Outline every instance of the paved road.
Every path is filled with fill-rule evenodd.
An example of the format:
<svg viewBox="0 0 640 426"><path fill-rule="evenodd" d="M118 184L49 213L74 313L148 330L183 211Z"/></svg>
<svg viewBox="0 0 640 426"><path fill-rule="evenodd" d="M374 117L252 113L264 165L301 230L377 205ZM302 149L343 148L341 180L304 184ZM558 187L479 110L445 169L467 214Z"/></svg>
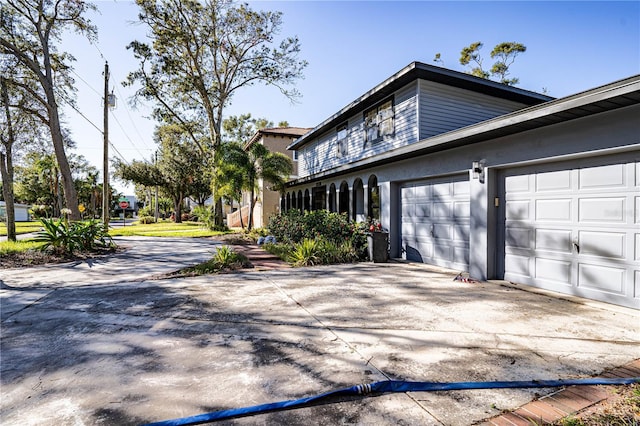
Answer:
<svg viewBox="0 0 640 426"><path fill-rule="evenodd" d="M494 283L463 283L452 280L455 273L414 264L363 264L248 272L168 280L150 280L144 278L208 258L219 243L209 239L125 238L118 241L131 247L126 253L95 262L0 271L2 338L0 424L54 425L135 424L312 395L347 386L392 378L431 381L466 381L548 379L590 376L630 361L640 354L639 312L594 302L578 303ZM348 401L242 419L232 424L385 424L466 425L530 401L539 390L488 390L433 393L405 393Z"/></svg>

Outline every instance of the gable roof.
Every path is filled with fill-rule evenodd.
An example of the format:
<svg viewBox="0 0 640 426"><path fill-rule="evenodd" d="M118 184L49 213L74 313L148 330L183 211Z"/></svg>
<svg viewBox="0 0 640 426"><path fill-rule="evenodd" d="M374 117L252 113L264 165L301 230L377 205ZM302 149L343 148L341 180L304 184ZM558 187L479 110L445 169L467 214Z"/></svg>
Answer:
<svg viewBox="0 0 640 426"><path fill-rule="evenodd" d="M399 89L417 79L422 79L505 99L529 105L535 105L554 99L553 97L507 85L461 72L418 62L413 62L349 104L288 146L288 149L296 149L311 141L312 138L336 126L347 118L374 105Z"/></svg>
<svg viewBox="0 0 640 426"><path fill-rule="evenodd" d="M256 131L249 141L245 144L244 148L247 148L257 141L264 135L269 135L287 137L299 137L305 134L311 130L311 128L291 127L275 127L271 128L264 128Z"/></svg>
<svg viewBox="0 0 640 426"><path fill-rule="evenodd" d="M288 183L287 186L317 180L348 171L355 171L382 164L489 140L580 118L629 106L640 104L640 74L579 93L520 110L438 135L367 158Z"/></svg>

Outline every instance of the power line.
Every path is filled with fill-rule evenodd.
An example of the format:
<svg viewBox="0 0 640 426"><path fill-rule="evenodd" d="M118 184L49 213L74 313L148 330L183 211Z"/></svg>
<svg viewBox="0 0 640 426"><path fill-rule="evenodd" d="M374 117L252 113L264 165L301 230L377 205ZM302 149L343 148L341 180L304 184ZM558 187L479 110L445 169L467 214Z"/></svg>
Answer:
<svg viewBox="0 0 640 426"><path fill-rule="evenodd" d="M62 100L73 109L83 118L97 130L102 134L104 134L103 129L101 129L80 111L78 110L76 106L65 97L60 91L56 89L57 93ZM114 150L122 160L125 164L129 164L125 157L119 152L113 143L109 139L109 144Z"/></svg>

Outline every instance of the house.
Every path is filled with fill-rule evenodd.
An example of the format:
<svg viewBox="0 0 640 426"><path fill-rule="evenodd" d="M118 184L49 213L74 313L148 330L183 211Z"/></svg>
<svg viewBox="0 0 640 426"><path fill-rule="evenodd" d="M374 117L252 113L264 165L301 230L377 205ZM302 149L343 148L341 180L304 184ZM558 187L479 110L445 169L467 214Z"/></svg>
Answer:
<svg viewBox="0 0 640 426"><path fill-rule="evenodd" d="M353 220L378 219L389 232L390 256L468 272L477 279L499 279L640 309L640 75L559 99L417 62L410 64L315 127L288 146L298 154L298 178L288 183L281 201L282 209L327 210L347 213Z"/></svg>
<svg viewBox="0 0 640 426"><path fill-rule="evenodd" d="M14 203L15 221L18 222L27 222L31 220L31 216L29 212L31 205L22 204ZM6 205L5 201L0 201L0 220L6 221Z"/></svg>
<svg viewBox="0 0 640 426"><path fill-rule="evenodd" d="M268 148L270 152L278 152L289 156L293 162L293 172L289 179L295 179L297 176L297 156L295 151L288 150L287 147L295 140L310 130L309 128L289 127L277 127L275 128L266 128L258 130L245 145L243 149L247 150L254 144L261 144ZM260 181L258 184L258 191L254 195L257 199L253 213L253 227L257 228L266 226L270 217L280 211L280 194L276 191L271 190L265 182ZM227 223L229 227L241 227L240 214L242 214L242 224L247 225L248 221L250 201L251 196L249 191L243 193L242 197L241 208L227 216Z"/></svg>

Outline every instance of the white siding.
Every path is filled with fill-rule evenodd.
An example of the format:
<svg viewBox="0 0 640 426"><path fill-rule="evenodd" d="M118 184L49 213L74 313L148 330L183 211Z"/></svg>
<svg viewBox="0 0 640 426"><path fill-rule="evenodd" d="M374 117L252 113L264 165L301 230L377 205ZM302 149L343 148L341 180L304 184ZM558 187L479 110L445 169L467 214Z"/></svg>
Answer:
<svg viewBox="0 0 640 426"><path fill-rule="evenodd" d="M420 140L463 127L524 108L527 105L441 84L423 80L419 80L420 93L419 97L420 119Z"/></svg>
<svg viewBox="0 0 640 426"><path fill-rule="evenodd" d="M335 128L320 136L301 148L298 152L299 158L299 176L304 177L364 158L372 156L402 146L418 142L417 119L417 83L413 82L394 93L394 119L395 133L393 137L387 137L383 140L364 145L363 111L348 118L347 140L348 154L339 158L336 154L337 148L337 133Z"/></svg>

